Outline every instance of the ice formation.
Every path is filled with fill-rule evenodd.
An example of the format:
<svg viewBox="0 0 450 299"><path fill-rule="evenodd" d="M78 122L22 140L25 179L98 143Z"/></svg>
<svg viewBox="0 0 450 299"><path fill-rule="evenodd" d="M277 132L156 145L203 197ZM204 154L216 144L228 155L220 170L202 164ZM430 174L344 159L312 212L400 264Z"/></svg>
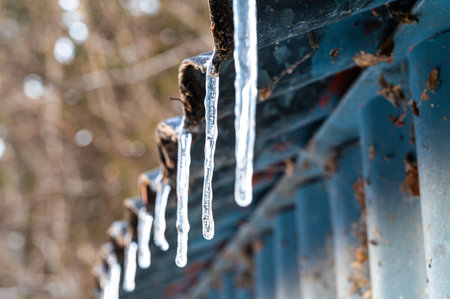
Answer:
<svg viewBox="0 0 450 299"><path fill-rule="evenodd" d="M177 196L178 200L177 207L177 217L176 224L178 235L178 240L176 257L175 262L178 267L184 267L187 262L187 256L188 234L190 227L188 217L188 202L189 180L191 158L190 154L192 139L192 134L184 128L185 119L184 116L178 129L178 150L177 173Z"/></svg>
<svg viewBox="0 0 450 299"><path fill-rule="evenodd" d="M171 190L171 186L165 181L161 178L158 188L155 205L154 234L154 243L164 251L168 251L169 245L165 237L166 224L165 215L167 204L168 198Z"/></svg>
<svg viewBox="0 0 450 299"><path fill-rule="evenodd" d="M144 207L139 210L138 215L137 237L138 241L138 259L139 267L144 269L149 267L151 262L151 254L149 246L152 224L153 220L153 216L148 213L145 207Z"/></svg>
<svg viewBox="0 0 450 299"><path fill-rule="evenodd" d="M213 195L212 184L212 180L214 168L214 157L218 133L217 122L217 110L219 94L219 75L214 68L213 63L214 54L207 63L206 82L206 93L204 101L205 109L205 136L206 134L205 147L204 174L204 179L202 201L202 213L203 235L205 239L212 239L214 235L214 224L212 208L212 201Z"/></svg>
<svg viewBox="0 0 450 299"><path fill-rule="evenodd" d="M117 260L117 258L114 252L112 252L108 255L107 259L107 263L109 268L108 280L106 285L103 291L103 298L101 299L118 299L119 297L120 278L121 274L121 267Z"/></svg>
<svg viewBox="0 0 450 299"><path fill-rule="evenodd" d="M130 292L134 290L135 288L135 281L136 267L137 269L136 262L136 257L138 248L138 244L136 242L132 241L126 246L125 250L124 271L123 288L125 291Z"/></svg>
<svg viewBox="0 0 450 299"><path fill-rule="evenodd" d="M235 109L236 149L235 199L238 205L245 207L251 203L252 196L253 157L255 134L255 117L257 97L257 72L258 68L257 49L257 35L256 0L233 0L234 38L234 56L236 76L235 79Z"/></svg>

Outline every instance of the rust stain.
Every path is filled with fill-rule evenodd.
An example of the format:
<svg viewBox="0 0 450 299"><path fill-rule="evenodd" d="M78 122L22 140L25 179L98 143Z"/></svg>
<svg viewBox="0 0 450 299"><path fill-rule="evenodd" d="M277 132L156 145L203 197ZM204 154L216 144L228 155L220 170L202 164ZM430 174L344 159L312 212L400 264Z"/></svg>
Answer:
<svg viewBox="0 0 450 299"><path fill-rule="evenodd" d="M259 94L262 100L266 99L272 94L273 90L275 87L281 80L283 78L287 75L292 74L298 67L300 65L307 60L315 53L316 49L313 48L313 49L301 58L291 65L285 69L278 75L274 77L270 83L271 84L265 85L259 90Z"/></svg>
<svg viewBox="0 0 450 299"><path fill-rule="evenodd" d="M277 152L283 152L287 150L288 146L288 145L282 142L281 142L274 144L274 150Z"/></svg>
<svg viewBox="0 0 450 299"><path fill-rule="evenodd" d="M377 9L372 9L371 11L374 16L377 17L379 16L379 13L375 10Z"/></svg>
<svg viewBox="0 0 450 299"><path fill-rule="evenodd" d="M427 88L431 91L433 91L437 89L440 84L439 77L439 69L436 67L430 72L427 84Z"/></svg>
<svg viewBox="0 0 450 299"><path fill-rule="evenodd" d="M402 24L413 24L418 22L419 21L418 16L409 12L396 12L394 16L394 19L398 22Z"/></svg>
<svg viewBox="0 0 450 299"><path fill-rule="evenodd" d="M351 284L349 291L349 294L359 293L362 297L370 291L370 283L369 279L366 275L366 266L369 257L368 252L368 244L366 224L366 202L364 188L364 179L360 177L353 186L354 193L360 205L362 213L360 219L353 224L353 231L360 243L359 248L349 248L351 253L353 254L353 262L351 262L350 266L352 270L352 274L348 279Z"/></svg>
<svg viewBox="0 0 450 299"><path fill-rule="evenodd" d="M291 176L294 172L294 164L295 164L293 160L291 159L286 159L285 162L285 172L287 176Z"/></svg>
<svg viewBox="0 0 450 299"><path fill-rule="evenodd" d="M418 107L417 102L413 101L410 101L410 107L412 110L413 114L417 117L421 116L420 115L420 111Z"/></svg>
<svg viewBox="0 0 450 299"><path fill-rule="evenodd" d="M331 50L330 49L329 55L333 58L335 59L338 58L339 55L341 50L344 50L341 48L335 48Z"/></svg>
<svg viewBox="0 0 450 299"><path fill-rule="evenodd" d="M426 88L422 91L421 96L419 102L419 106L421 105L422 101L422 100L429 101L430 97L428 92L430 91L432 92L437 89L440 84L439 77L439 70L437 67L430 71L430 72L426 86Z"/></svg>
<svg viewBox="0 0 450 299"><path fill-rule="evenodd" d="M254 252L259 252L263 249L265 245L263 241L261 240L257 240L253 242L253 248Z"/></svg>
<svg viewBox="0 0 450 299"><path fill-rule="evenodd" d="M262 100L266 100L272 94L272 90L268 85L264 85L259 91L259 98Z"/></svg>
<svg viewBox="0 0 450 299"><path fill-rule="evenodd" d="M406 116L406 113L402 113L400 116L396 117L392 115L389 115L389 119L394 125L395 126L400 126L400 127L405 125L405 121L404 120Z"/></svg>
<svg viewBox="0 0 450 299"><path fill-rule="evenodd" d="M340 156L340 151L337 149L333 149L335 150L332 150L324 166L324 170L326 174L331 175L337 172L338 170L338 163Z"/></svg>
<svg viewBox="0 0 450 299"><path fill-rule="evenodd" d="M365 199L364 180L363 178L359 178L354 184L353 186L353 190L356 197L363 213L365 213L366 209Z"/></svg>
<svg viewBox="0 0 450 299"><path fill-rule="evenodd" d="M168 286L164 289L164 295L167 297L173 297L180 293L182 293L184 287L183 283L179 282L175 282Z"/></svg>
<svg viewBox="0 0 450 299"><path fill-rule="evenodd" d="M184 272L186 275L193 276L197 275L199 273L208 266L208 261L196 261L198 262L193 262L189 264L189 265Z"/></svg>
<svg viewBox="0 0 450 299"><path fill-rule="evenodd" d="M303 167L301 168L308 169L311 167L311 162L309 161L305 161L303 162L302 162L301 166Z"/></svg>
<svg viewBox="0 0 450 299"><path fill-rule="evenodd" d="M384 245L389 245L389 241L380 233L376 227L374 227L373 230L374 235L378 238L384 243L386 244Z"/></svg>
<svg viewBox="0 0 450 299"><path fill-rule="evenodd" d="M370 145L372 146L369 146L369 151L368 160L371 161L373 160L376 154L376 149L374 145Z"/></svg>
<svg viewBox="0 0 450 299"><path fill-rule="evenodd" d="M276 172L267 171L269 172L265 172L255 173L252 177L252 183L253 185L257 185L258 183L266 181L270 181L274 179L275 173Z"/></svg>

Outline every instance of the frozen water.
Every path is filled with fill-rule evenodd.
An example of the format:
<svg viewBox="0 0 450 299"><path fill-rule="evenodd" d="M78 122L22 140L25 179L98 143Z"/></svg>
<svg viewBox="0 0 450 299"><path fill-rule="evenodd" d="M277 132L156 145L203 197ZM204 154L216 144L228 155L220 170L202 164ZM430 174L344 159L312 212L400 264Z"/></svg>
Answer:
<svg viewBox="0 0 450 299"><path fill-rule="evenodd" d="M124 268L124 272L123 289L128 292L132 292L135 288L135 281L136 267L137 269L136 262L136 258L138 247L137 243L133 241L131 241L126 247L125 253Z"/></svg>
<svg viewBox="0 0 450 299"><path fill-rule="evenodd" d="M164 251L168 251L169 245L165 237L166 224L165 215L167 204L168 198L171 190L171 186L165 181L161 178L161 180L159 184L157 193L156 197L155 210L155 221L154 225L155 229L154 234L154 243Z"/></svg>
<svg viewBox="0 0 450 299"><path fill-rule="evenodd" d="M234 53L235 69L236 73L235 82L235 109L236 149L235 199L238 205L246 207L252 202L252 196L253 157L255 134L255 118L257 95L257 68L258 70L257 50L256 0L233 0L234 34L234 42L235 46Z"/></svg>
<svg viewBox="0 0 450 299"><path fill-rule="evenodd" d="M115 253L114 254L113 252L108 255L107 262L109 269L108 280L103 292L103 298L101 299L118 299L119 297L120 278L121 274L121 267L118 262Z"/></svg>
<svg viewBox="0 0 450 299"><path fill-rule="evenodd" d="M175 262L178 267L184 267L187 262L187 256L188 234L190 227L188 217L188 202L189 180L191 158L190 154L192 139L192 135L184 127L185 118L184 120L184 116L178 129L178 150L177 173L177 196L178 200L177 207L177 217L176 224L178 235L178 240L176 257Z"/></svg>
<svg viewBox="0 0 450 299"><path fill-rule="evenodd" d="M213 54L207 65L206 82L206 95L204 100L205 110L205 114L206 130L204 170L204 180L202 202L202 213L203 235L205 239L212 239L214 235L214 224L212 208L212 200L213 196L212 187L212 180L214 168L214 157L218 133L217 122L217 110L219 94L219 74L214 69L213 62Z"/></svg>
<svg viewBox="0 0 450 299"><path fill-rule="evenodd" d="M151 254L149 246L149 242L150 238L153 219L152 215L149 214L146 210L146 208L140 208L138 215L138 225L137 229L138 237L138 262L140 267L145 269L149 267L151 262Z"/></svg>

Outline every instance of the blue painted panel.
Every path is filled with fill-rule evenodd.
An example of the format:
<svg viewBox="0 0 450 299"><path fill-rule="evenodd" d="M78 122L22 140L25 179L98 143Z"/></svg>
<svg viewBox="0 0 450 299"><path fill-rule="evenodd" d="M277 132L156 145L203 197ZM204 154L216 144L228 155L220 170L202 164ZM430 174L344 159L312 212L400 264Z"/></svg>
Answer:
<svg viewBox="0 0 450 299"><path fill-rule="evenodd" d="M340 159L337 166L338 170L328 181L328 186L331 215L333 230L335 262L336 288L338 298L363 298L369 288L370 281L367 260L364 261L364 251L366 245L365 234L365 220L361 209L361 205L358 201L355 194L354 186L361 177L361 162L359 146L357 144L341 149Z"/></svg>
<svg viewBox="0 0 450 299"><path fill-rule="evenodd" d="M275 297L275 274L274 251L274 239L272 234L265 234L262 238L261 242L261 246L255 250L254 258L255 268L255 290L257 299L271 299Z"/></svg>
<svg viewBox="0 0 450 299"><path fill-rule="evenodd" d="M237 288L235 294L236 292L236 299L249 299L253 298L251 290L247 288Z"/></svg>
<svg viewBox="0 0 450 299"><path fill-rule="evenodd" d="M413 195L406 185L405 159L407 155L415 155L415 147L410 141L411 135L412 114L409 109L404 121L404 125L395 125L389 118L401 116L405 111L400 107L396 108L383 97L376 97L360 111L361 146L364 176L366 180L365 191L367 218L367 229L369 241L370 270L372 294L373 298L426 298L426 272L424 262L423 236L419 197Z"/></svg>
<svg viewBox="0 0 450 299"><path fill-rule="evenodd" d="M298 253L300 264L300 290L302 299L331 298L336 298L334 267L334 262L331 223L328 199L325 185L322 181L318 181L299 188L295 201L296 207L296 216L299 241L298 244Z"/></svg>
<svg viewBox="0 0 450 299"><path fill-rule="evenodd" d="M428 38L441 32L449 31L450 27L449 25L450 7L450 1L446 0L418 0L415 5L412 12L419 20L417 23L405 24L400 27L394 38L395 43L394 54L395 61L402 61L406 59L413 47Z"/></svg>
<svg viewBox="0 0 450 299"><path fill-rule="evenodd" d="M212 288L214 289L210 289L207 294L206 299L215 299L219 298L219 293L216 289Z"/></svg>
<svg viewBox="0 0 450 299"><path fill-rule="evenodd" d="M232 273L224 273L222 279L222 285L220 291L220 296L217 298L224 299L235 299L235 287Z"/></svg>
<svg viewBox="0 0 450 299"><path fill-rule="evenodd" d="M295 217L295 211L293 210L279 212L275 217L274 222L274 247L275 269L276 290L276 294L275 298L280 299L288 299L297 298L299 295L299 281L297 255L297 243Z"/></svg>
<svg viewBox="0 0 450 299"><path fill-rule="evenodd" d="M450 298L450 292L450 119L450 36L450 32L432 38L416 46L412 51L409 57L410 69L410 81L413 97L419 107L420 116L414 118L416 136L417 152L420 185L421 201L428 284L430 298ZM428 90L429 100L419 101L427 85L430 72L436 67L439 71L439 86L434 90Z"/></svg>

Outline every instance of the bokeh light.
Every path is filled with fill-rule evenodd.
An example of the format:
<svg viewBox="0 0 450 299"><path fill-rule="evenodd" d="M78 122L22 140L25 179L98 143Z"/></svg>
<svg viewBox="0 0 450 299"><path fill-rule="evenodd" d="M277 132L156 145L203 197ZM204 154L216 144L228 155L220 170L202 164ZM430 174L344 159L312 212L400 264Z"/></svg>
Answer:
<svg viewBox="0 0 450 299"><path fill-rule="evenodd" d="M91 131L86 129L81 129L83 130L78 131L75 136L75 142L78 146L83 147L85 147L89 145L93 140L93 135Z"/></svg>
<svg viewBox="0 0 450 299"><path fill-rule="evenodd" d="M67 11L72 11L77 9L80 3L79 0L58 0L58 3L61 8Z"/></svg>
<svg viewBox="0 0 450 299"><path fill-rule="evenodd" d="M66 37L62 37L57 40L55 44L53 53L55 58L59 63L64 64L70 64L74 58L75 54L75 47L74 43L68 38Z"/></svg>
<svg viewBox="0 0 450 299"><path fill-rule="evenodd" d="M41 98L44 94L45 91L43 82L42 77L36 74L29 74L25 79L24 83L24 87L23 87L25 95L30 99L36 100L37 99Z"/></svg>
<svg viewBox="0 0 450 299"><path fill-rule="evenodd" d="M71 24L69 28L69 33L71 37L75 42L80 43L84 42L87 38L89 34L89 31L87 25L82 22L75 22Z"/></svg>

